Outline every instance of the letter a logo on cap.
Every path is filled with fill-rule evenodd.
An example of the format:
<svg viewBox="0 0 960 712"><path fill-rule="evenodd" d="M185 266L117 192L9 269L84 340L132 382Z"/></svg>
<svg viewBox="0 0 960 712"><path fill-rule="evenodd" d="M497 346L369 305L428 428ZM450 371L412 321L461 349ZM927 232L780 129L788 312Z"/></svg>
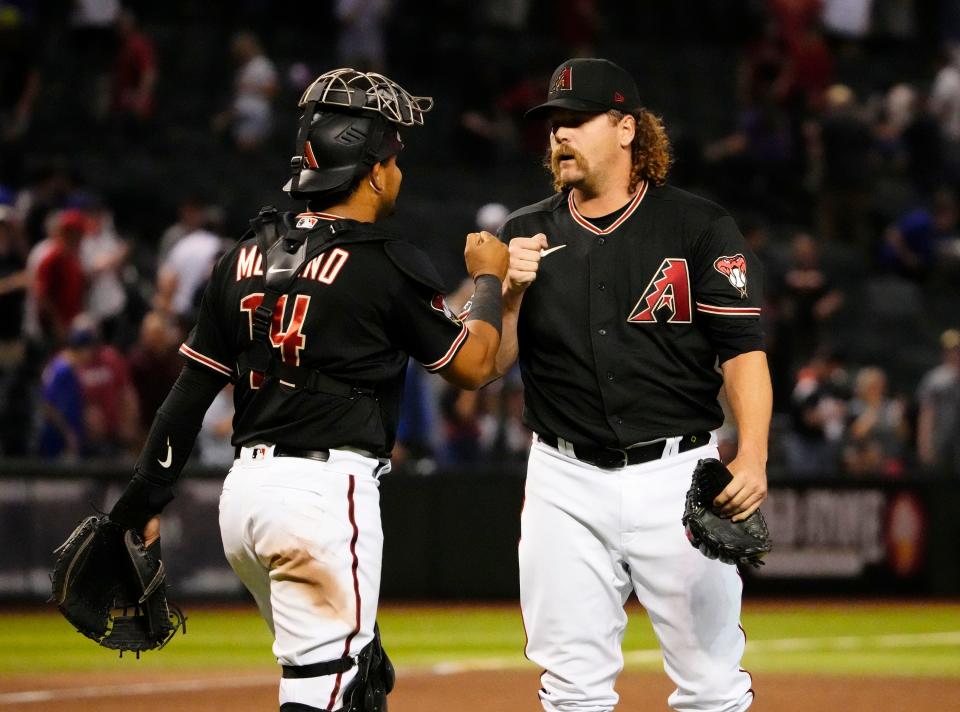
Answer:
<svg viewBox="0 0 960 712"><path fill-rule="evenodd" d="M556 92L564 90L572 90L572 66L566 66L561 69L557 76L551 91Z"/></svg>

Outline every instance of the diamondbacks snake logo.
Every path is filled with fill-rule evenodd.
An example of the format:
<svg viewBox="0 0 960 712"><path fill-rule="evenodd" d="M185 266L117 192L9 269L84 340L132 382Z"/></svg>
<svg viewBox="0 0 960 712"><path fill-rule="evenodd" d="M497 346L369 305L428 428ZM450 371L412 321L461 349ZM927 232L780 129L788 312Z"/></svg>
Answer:
<svg viewBox="0 0 960 712"><path fill-rule="evenodd" d="M747 294L747 267L745 257L741 254L737 254L732 256L721 256L714 263L714 268L720 273L725 276L732 286L739 291L741 298L746 298Z"/></svg>

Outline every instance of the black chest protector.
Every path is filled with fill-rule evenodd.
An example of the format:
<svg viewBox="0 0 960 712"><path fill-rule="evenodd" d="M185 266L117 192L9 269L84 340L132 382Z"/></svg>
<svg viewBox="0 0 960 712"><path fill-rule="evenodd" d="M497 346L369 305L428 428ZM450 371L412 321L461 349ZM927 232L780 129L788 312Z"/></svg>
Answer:
<svg viewBox="0 0 960 712"><path fill-rule="evenodd" d="M255 235L260 253L264 256L264 298L253 314L252 342L237 360L238 373L241 378L251 371L259 373L266 379L277 378L305 390L352 398L375 395L375 389L367 385L343 381L318 370L285 363L274 348L270 336L273 314L280 297L289 293L306 265L317 256L336 246L381 241L385 253L400 270L415 281L438 292L444 292L444 285L432 264L423 252L411 244L365 223L344 219L318 224L308 229L295 227L296 214L291 212L280 213L274 206L267 206L251 221L251 231Z"/></svg>

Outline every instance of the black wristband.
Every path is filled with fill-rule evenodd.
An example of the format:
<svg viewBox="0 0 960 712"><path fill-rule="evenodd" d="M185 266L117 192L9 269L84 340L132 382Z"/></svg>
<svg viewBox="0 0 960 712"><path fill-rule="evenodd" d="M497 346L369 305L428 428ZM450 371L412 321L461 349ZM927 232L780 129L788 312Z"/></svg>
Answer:
<svg viewBox="0 0 960 712"><path fill-rule="evenodd" d="M173 483L162 485L153 484L136 473L122 495L114 505L109 514L110 519L126 528L141 531L151 517L160 512L174 498Z"/></svg>
<svg viewBox="0 0 960 712"><path fill-rule="evenodd" d="M485 274L478 276L475 280L475 291L471 301L471 306L469 312L465 318L466 321L481 320L493 326L498 333L502 333L502 288L501 281L494 275Z"/></svg>

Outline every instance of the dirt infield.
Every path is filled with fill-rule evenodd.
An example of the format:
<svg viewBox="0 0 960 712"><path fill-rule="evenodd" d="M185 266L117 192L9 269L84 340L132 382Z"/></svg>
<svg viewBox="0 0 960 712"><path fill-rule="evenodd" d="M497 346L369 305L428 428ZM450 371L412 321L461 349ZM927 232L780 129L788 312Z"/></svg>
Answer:
<svg viewBox="0 0 960 712"><path fill-rule="evenodd" d="M276 676L268 670L240 676L220 674L194 675L165 673L150 675L100 675L21 676L0 680L0 710L75 712L168 712L173 709L194 712L268 712L276 710ZM960 709L960 680L936 679L769 675L756 679L757 699L751 710L783 712L838 711L847 712L902 712L906 710ZM443 675L413 670L401 671L397 688L390 697L390 712L492 712L537 712L541 709L537 701L538 675L536 671L473 672ZM619 678L620 710L668 710L665 700L672 687L663 674L626 672ZM38 695L14 694L43 690Z"/></svg>

